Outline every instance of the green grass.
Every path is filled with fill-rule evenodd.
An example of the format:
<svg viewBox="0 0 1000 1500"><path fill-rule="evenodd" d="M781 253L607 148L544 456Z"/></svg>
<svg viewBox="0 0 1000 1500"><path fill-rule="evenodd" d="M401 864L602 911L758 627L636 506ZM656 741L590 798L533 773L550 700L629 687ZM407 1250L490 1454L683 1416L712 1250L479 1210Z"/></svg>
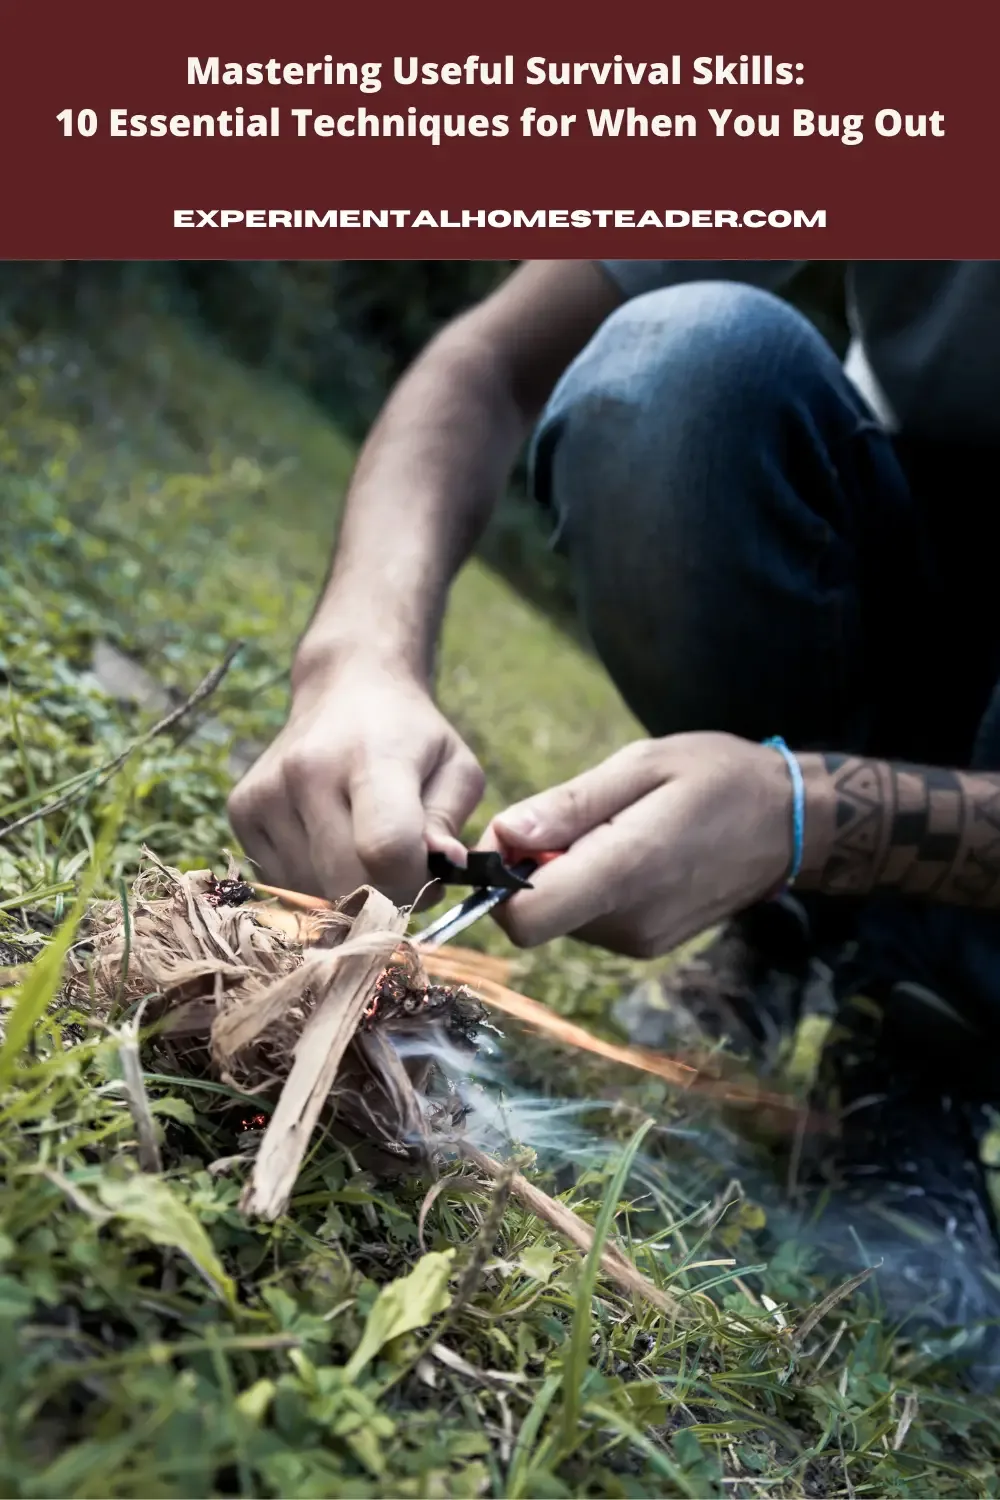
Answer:
<svg viewBox="0 0 1000 1500"><path fill-rule="evenodd" d="M416 1223L426 1183L374 1181L325 1138L312 1146L287 1217L274 1226L248 1225L237 1210L243 1167L211 1167L238 1152L246 1105L220 1085L150 1073L146 1081L165 1159L162 1177L137 1172L134 1127L122 1086L119 1034L51 1009L63 951L89 895L121 896L144 842L182 866L220 865L227 841L225 746L163 738L144 747L109 785L0 844L0 941L7 960L33 951L29 933L55 922L57 934L19 992L9 992L0 1079L0 1492L17 1496L334 1495L338 1496L995 1495L1000 1429L994 1406L956 1396L883 1328L865 1291L837 1307L800 1346L746 1287L763 1287L792 1329L822 1292L803 1249L791 1242L761 1268L761 1212L732 1192L733 1209L714 1220L700 1206L727 1187L726 1171L655 1127L641 1146L655 1195L629 1205L625 1155L643 1117L676 1124L691 1110L660 1087L554 1061L538 1043L517 1042L512 1066L534 1087L595 1098L610 1093L627 1104L568 1195L585 1218L629 1245L639 1265L691 1308L683 1329L624 1298L528 1214L460 1175L435 1200L421 1248ZM33 806L135 740L148 721L102 695L87 674L94 639L105 635L139 656L164 683L189 691L237 637L248 645L212 705L233 738L266 739L282 722L288 655L313 601L353 453L329 420L292 391L246 371L178 324L134 311L97 356L69 331L0 344L0 600L7 728L0 744L0 817ZM446 629L440 694L487 765L490 807L569 774L625 741L635 729L593 662L489 570L473 562L457 584ZM524 963L524 987L563 1010L606 1026L608 1002L636 977L635 967L561 942Z"/></svg>

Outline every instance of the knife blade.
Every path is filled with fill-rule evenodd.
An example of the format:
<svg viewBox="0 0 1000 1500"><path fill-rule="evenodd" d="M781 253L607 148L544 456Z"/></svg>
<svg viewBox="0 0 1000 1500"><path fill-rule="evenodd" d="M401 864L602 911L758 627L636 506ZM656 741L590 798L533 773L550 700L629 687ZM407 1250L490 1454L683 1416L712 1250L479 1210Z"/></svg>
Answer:
<svg viewBox="0 0 1000 1500"><path fill-rule="evenodd" d="M448 910L415 935L417 943L427 946L436 947L452 940L520 890L530 889L529 878L539 867L558 857L559 850L524 858L504 868L508 878L507 883L474 890L465 900Z"/></svg>

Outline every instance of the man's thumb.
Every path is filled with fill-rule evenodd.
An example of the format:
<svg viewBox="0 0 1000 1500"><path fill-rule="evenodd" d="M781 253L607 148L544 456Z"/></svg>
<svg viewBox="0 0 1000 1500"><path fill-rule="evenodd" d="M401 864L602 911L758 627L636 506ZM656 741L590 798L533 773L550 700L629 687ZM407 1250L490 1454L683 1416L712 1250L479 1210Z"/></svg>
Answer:
<svg viewBox="0 0 1000 1500"><path fill-rule="evenodd" d="M596 767L558 786L515 805L495 817L492 825L499 838L527 852L568 848L586 833L611 818L654 788L662 778L658 769L636 752L636 747L629 747Z"/></svg>

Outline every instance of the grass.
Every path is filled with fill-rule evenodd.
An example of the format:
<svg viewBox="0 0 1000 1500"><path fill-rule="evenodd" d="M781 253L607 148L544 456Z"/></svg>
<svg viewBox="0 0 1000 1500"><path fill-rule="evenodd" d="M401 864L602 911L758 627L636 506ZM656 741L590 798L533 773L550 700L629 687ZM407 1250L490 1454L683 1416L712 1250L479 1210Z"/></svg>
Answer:
<svg viewBox="0 0 1000 1500"><path fill-rule="evenodd" d="M996 1495L1000 1425L993 1403L962 1397L881 1324L869 1286L830 1311L800 1344L792 1332L823 1292L805 1246L790 1240L764 1254L764 1211L729 1184L728 1165L674 1134L693 1111L662 1088L567 1065L520 1041L509 1064L537 1093L616 1100L569 1186L539 1156L531 1167L689 1308L684 1328L624 1299L532 1217L462 1174L447 1183L417 1234L424 1183L374 1181L325 1138L312 1146L288 1216L274 1226L247 1224L237 1210L245 1100L209 1081L146 1076L165 1167L161 1176L137 1171L135 1133L122 1082L121 1035L52 1009L61 956L92 893L125 900L143 841L182 867L219 866L227 843L225 745L164 737L145 745L111 783L0 844L0 950L8 961L33 952L31 931L56 931L21 990L8 992L0 1079L0 1492L14 1496L419 1496ZM136 654L167 685L189 691L237 638L248 644L212 705L233 738L266 739L282 722L288 652L310 609L353 453L332 423L293 391L248 372L182 326L137 308L94 349L69 330L0 342L0 600L7 731L0 742L0 818L36 805L135 741L148 721L101 693L88 672L93 641L103 635ZM635 731L610 688L586 655L481 564L472 563L457 584L444 638L441 697L487 765L490 808L593 762ZM636 967L560 943L525 962L522 985L564 1011L606 1027L608 1002L637 977Z"/></svg>

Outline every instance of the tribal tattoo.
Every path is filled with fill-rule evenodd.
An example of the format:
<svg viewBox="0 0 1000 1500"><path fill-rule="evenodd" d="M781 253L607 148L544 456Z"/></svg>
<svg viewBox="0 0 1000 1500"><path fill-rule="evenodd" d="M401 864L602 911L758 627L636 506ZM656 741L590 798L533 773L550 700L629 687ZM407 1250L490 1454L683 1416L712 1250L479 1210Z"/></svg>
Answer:
<svg viewBox="0 0 1000 1500"><path fill-rule="evenodd" d="M878 889L970 907L1000 908L1000 774L907 765L838 754L805 754L799 757L806 786L806 854L799 885L840 895L861 895Z"/></svg>

